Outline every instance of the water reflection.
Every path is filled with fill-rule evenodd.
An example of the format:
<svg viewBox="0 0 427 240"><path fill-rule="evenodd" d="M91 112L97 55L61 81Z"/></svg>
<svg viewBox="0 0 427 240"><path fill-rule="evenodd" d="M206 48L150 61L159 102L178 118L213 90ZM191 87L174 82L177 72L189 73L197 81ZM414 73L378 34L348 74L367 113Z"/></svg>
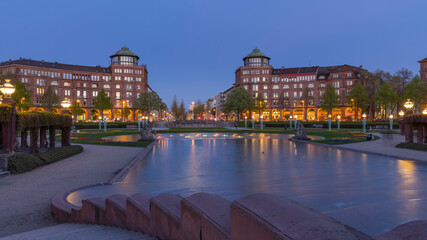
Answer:
<svg viewBox="0 0 427 240"><path fill-rule="evenodd" d="M409 161L403 161L381 156L331 148L297 142L289 142L283 135L267 134L248 134L240 138L232 135L192 134L188 137L184 134L170 134L160 136L159 142L145 160L141 161L136 168L126 176L122 183L86 189L77 192L70 196L69 200L79 205L79 199L97 196L109 196L115 193L130 195L137 192L143 192L155 195L167 192L180 194L186 196L198 192L207 192L221 195L229 200L233 200L248 194L259 192L275 193L284 195L331 216L353 227L372 235L377 235L402 223L415 219L427 219L427 190L423 184L427 179L427 165Z"/></svg>

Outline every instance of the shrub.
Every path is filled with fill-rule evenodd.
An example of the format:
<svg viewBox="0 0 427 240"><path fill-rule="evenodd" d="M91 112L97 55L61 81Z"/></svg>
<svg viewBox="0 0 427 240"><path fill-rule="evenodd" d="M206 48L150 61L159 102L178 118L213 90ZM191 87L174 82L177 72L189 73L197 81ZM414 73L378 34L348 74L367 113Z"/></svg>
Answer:
<svg viewBox="0 0 427 240"><path fill-rule="evenodd" d="M79 153L83 151L83 147L79 145L70 146L55 148L43 153L33 154L25 154L21 153L13 155L14 156L9 157L8 162L8 168L11 173L22 173L33 170L38 167L52 163L63 159Z"/></svg>
<svg viewBox="0 0 427 240"><path fill-rule="evenodd" d="M418 143L400 143L395 146L398 148L403 148L415 150L422 151L427 151L427 146L426 144Z"/></svg>
<svg viewBox="0 0 427 240"><path fill-rule="evenodd" d="M8 158L8 170L12 173L23 173L29 171L45 164L44 163L43 161L37 157L31 154L23 154L19 153L21 154L16 154Z"/></svg>
<svg viewBox="0 0 427 240"><path fill-rule="evenodd" d="M74 145L72 146L63 147L59 148L55 148L43 153L41 153L35 154L35 156L42 160L45 164L49 164L58 161L76 154L81 152L83 151L83 147L79 145Z"/></svg>

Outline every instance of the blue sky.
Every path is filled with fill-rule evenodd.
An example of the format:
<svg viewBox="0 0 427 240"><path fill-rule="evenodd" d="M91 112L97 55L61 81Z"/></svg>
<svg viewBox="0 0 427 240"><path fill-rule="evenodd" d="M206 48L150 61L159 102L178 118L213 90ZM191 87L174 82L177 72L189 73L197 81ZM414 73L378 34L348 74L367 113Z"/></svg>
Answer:
<svg viewBox="0 0 427 240"><path fill-rule="evenodd" d="M242 63L242 59L256 46L271 58L271 64L277 68L281 66L292 67L315 65L325 66L343 64L358 66L362 65L369 70L381 69L393 73L403 67L419 72L418 60L427 57L427 0L360 0L356 1L336 0L267 0L263 1L199 0L105 1L42 1L2 1L0 15L0 61L22 57L73 64L109 66L109 57L125 44L141 58L139 62L147 65L149 73L149 84L170 105L174 95L185 100L186 105L198 99L205 100L230 87L234 81L234 72Z"/></svg>

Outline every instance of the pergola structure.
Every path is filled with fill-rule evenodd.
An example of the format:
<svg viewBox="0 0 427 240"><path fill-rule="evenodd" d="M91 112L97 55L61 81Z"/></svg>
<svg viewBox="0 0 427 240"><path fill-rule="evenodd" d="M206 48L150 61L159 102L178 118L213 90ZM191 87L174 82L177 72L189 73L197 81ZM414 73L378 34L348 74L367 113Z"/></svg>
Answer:
<svg viewBox="0 0 427 240"><path fill-rule="evenodd" d="M402 121L404 128L405 142L410 143L414 142L413 141L414 132L414 128L418 129L418 135L417 142L422 144L423 143L427 143L427 115L419 114L414 114L406 116L405 116Z"/></svg>

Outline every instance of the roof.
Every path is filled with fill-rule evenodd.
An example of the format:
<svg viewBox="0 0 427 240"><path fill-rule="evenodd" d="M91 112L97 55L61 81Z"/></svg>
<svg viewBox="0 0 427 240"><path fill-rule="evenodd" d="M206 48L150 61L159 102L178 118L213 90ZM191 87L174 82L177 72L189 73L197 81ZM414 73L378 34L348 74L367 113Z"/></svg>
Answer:
<svg viewBox="0 0 427 240"><path fill-rule="evenodd" d="M129 49L125 44L121 49L122 50L117 51L115 54L110 56L111 58L115 56L128 56L137 57L138 60L140 58L131 51Z"/></svg>
<svg viewBox="0 0 427 240"><path fill-rule="evenodd" d="M244 58L243 59L243 60L247 58L262 57L270 59L271 58L267 57L264 53L262 53L256 46L255 49Z"/></svg>
<svg viewBox="0 0 427 240"><path fill-rule="evenodd" d="M277 69L273 69L272 74L275 75L296 74L310 74L328 75L333 72L348 71L359 72L360 68L348 65L340 65L336 66L330 66L322 67L316 66L308 67L286 68Z"/></svg>
<svg viewBox="0 0 427 240"><path fill-rule="evenodd" d="M88 72L105 73L111 73L111 69L99 66L85 66L77 65L65 64L54 62L50 62L40 61L28 59L21 59L17 60L1 62L0 67L5 66L16 65L20 65L36 67L55 69L65 70L78 71Z"/></svg>
<svg viewBox="0 0 427 240"><path fill-rule="evenodd" d="M423 62L427 61L427 58L422 59L424 60L417 61L419 62Z"/></svg>

